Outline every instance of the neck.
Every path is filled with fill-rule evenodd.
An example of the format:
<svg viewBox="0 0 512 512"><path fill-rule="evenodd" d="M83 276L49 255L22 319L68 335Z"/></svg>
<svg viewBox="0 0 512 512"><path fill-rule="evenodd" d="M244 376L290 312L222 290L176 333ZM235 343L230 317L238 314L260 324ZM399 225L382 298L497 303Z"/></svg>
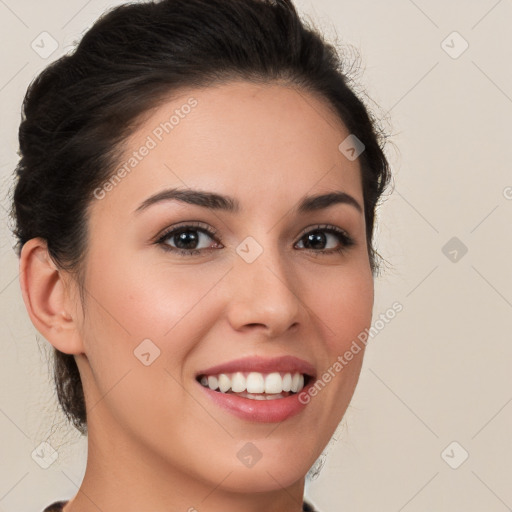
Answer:
<svg viewBox="0 0 512 512"><path fill-rule="evenodd" d="M164 512L301 512L305 478L301 479L288 486L279 485L279 476L269 475L268 490L242 488L238 482L236 470L220 474L213 463L210 479L200 478L193 467L177 468L160 456L157 451L141 444L124 432L107 428L96 428L93 415L89 418L88 431L88 454L86 470L80 489L64 508L64 512L139 512L143 510ZM97 425L105 425L105 418L101 418ZM202 461L207 464L212 461Z"/></svg>

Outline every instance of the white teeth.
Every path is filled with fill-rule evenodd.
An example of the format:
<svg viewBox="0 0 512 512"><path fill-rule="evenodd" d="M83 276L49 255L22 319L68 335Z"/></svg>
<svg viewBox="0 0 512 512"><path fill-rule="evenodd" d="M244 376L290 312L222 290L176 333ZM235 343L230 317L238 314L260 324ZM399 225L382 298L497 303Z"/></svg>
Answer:
<svg viewBox="0 0 512 512"><path fill-rule="evenodd" d="M258 394L265 393L269 395L273 395L277 398L281 398L283 392L292 392L296 393L302 390L304 386L304 375L300 373L285 373L273 372L268 374L264 374L259 372L234 372L236 373L203 376L200 381L203 386L225 393L230 391L234 393L240 393L249 398L260 399L268 399Z"/></svg>
<svg viewBox="0 0 512 512"><path fill-rule="evenodd" d="M281 392L283 387L282 383L282 379L279 373L275 372L270 374L266 376L265 381L265 393L269 393L276 394Z"/></svg>
<svg viewBox="0 0 512 512"><path fill-rule="evenodd" d="M247 392L243 391L245 392L239 393L239 396L255 400L272 400L284 398L286 397L282 393L276 394L251 394Z"/></svg>
<svg viewBox="0 0 512 512"><path fill-rule="evenodd" d="M265 383L263 375L260 373L254 372L250 372L247 378L246 385L248 393L263 393L264 391Z"/></svg>
<svg viewBox="0 0 512 512"><path fill-rule="evenodd" d="M216 377L214 376L208 376L208 385L210 389L215 390L218 388L218 381Z"/></svg>
<svg viewBox="0 0 512 512"><path fill-rule="evenodd" d="M228 376L224 374L220 374L218 379L218 383L220 391L224 393L228 391L231 387L231 380Z"/></svg>
<svg viewBox="0 0 512 512"><path fill-rule="evenodd" d="M246 396L256 400L266 400L265 396L261 395L257 395L249 394L249 392Z"/></svg>
<svg viewBox="0 0 512 512"><path fill-rule="evenodd" d="M242 372L238 372L233 375L233 376L231 380L231 388L233 392L242 392L246 390L246 379Z"/></svg>
<svg viewBox="0 0 512 512"><path fill-rule="evenodd" d="M283 378L282 382L282 390L286 392L290 391L291 389L292 380L292 376L290 373L286 373Z"/></svg>
<svg viewBox="0 0 512 512"><path fill-rule="evenodd" d="M304 383L302 378L302 387L300 384L301 377L304 377L300 374L296 373L293 376L292 380L291 389L292 392L296 392L303 388Z"/></svg>

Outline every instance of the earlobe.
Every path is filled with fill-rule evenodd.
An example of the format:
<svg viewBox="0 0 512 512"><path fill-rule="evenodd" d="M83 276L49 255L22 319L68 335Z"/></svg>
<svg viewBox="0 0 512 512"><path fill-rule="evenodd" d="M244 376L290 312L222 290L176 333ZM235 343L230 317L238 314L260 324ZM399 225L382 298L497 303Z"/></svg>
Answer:
<svg viewBox="0 0 512 512"><path fill-rule="evenodd" d="M38 331L59 351L70 354L78 354L84 352L76 321L69 312L76 310L70 302L63 276L48 253L46 241L41 238L33 238L26 242L23 247L20 256L19 268L20 272L19 276L22 295L28 313L32 322Z"/></svg>

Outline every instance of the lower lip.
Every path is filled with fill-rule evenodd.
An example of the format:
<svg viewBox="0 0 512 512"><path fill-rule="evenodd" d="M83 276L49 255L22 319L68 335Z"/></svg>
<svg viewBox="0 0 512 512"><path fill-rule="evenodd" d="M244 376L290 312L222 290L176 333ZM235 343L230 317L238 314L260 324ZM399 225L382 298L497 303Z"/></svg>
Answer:
<svg viewBox="0 0 512 512"><path fill-rule="evenodd" d="M212 399L214 403L238 417L244 420L267 423L280 422L298 414L303 411L307 404L304 404L299 401L299 395L309 390L313 385L313 378L311 382L307 385L299 392L285 398L269 400L257 400L241 397L231 393L224 393L212 390L199 383L198 384L206 395Z"/></svg>

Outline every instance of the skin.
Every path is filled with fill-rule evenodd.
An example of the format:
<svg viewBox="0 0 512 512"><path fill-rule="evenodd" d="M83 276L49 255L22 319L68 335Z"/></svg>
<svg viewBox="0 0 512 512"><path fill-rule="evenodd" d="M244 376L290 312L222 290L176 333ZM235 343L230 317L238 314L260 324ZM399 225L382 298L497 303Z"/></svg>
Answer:
<svg viewBox="0 0 512 512"><path fill-rule="evenodd" d="M337 147L350 133L322 100L283 84L234 83L182 92L151 112L127 142L127 156L140 147L158 124L193 96L199 104L102 200L94 199L90 206L85 315L73 279L53 264L42 239L31 239L23 248L20 264L22 294L33 324L50 343L63 352L75 355L85 392L88 421L88 460L83 484L64 512L114 511L299 512L302 508L305 475L333 434L349 404L360 373L364 350L360 351L299 414L278 424L247 422L218 407L201 391L194 377L199 370L237 358L256 355L268 357L290 354L311 361L320 377L371 323L374 290L367 250L364 213L345 203L300 216L293 209L303 196L342 190L364 205L359 160L349 161ZM234 196L243 208L238 215L175 201L158 203L135 215L134 210L148 197L168 187L194 188ZM152 242L168 227L194 220L216 230L220 243L204 234L197 245L202 254L179 256ZM356 243L341 253L321 253L340 246L341 240L325 231L326 244L307 250L302 230L330 223L348 232ZM250 264L239 256L235 248L249 235L263 247L263 253ZM160 349L160 356L145 367L133 352L148 337ZM249 441L263 454L257 464L248 469L235 455ZM164 244L177 247L177 237L168 237Z"/></svg>

